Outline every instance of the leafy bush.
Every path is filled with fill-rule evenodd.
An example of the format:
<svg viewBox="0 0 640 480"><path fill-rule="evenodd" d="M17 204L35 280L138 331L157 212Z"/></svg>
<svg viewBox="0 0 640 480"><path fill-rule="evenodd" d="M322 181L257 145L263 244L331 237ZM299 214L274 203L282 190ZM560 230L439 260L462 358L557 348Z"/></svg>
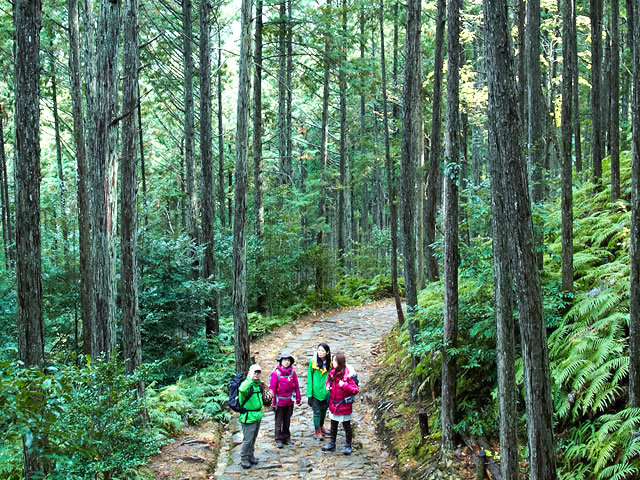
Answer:
<svg viewBox="0 0 640 480"><path fill-rule="evenodd" d="M0 402L3 406L0 415L0 472L4 478L19 478L21 474L21 444L23 437L31 448L37 449L52 473L46 478L65 479L80 479L107 472L116 477L145 462L146 458L158 450L158 439L152 430L141 423L139 419L145 405L136 396L136 383L141 377L125 375L123 362L111 361L88 362L84 367L69 366L50 368L45 372L35 369L26 369L15 363L0 363Z"/></svg>

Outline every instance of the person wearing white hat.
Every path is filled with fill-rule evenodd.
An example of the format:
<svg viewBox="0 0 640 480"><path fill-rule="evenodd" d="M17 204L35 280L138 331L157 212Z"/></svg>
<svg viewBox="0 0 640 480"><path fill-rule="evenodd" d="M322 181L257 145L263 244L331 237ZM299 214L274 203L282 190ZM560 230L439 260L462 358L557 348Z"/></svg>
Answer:
<svg viewBox="0 0 640 480"><path fill-rule="evenodd" d="M247 377L242 383L238 389L239 395L239 403L243 405L246 412L239 415L239 420L241 424L243 433L243 440L241 450L241 466L246 469L258 463L258 459L254 456L255 444L263 415L262 409L263 405L262 395L260 387L260 375L262 370L259 365L255 364L250 366Z"/></svg>

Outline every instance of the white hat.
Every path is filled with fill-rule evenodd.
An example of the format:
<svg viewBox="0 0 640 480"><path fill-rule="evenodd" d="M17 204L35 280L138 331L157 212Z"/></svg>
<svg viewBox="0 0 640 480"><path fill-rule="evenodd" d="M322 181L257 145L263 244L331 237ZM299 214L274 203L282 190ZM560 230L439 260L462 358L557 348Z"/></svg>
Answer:
<svg viewBox="0 0 640 480"><path fill-rule="evenodd" d="M256 371L262 372L260 371L262 370L261 367L257 364L252 364L249 369L248 374L251 375Z"/></svg>

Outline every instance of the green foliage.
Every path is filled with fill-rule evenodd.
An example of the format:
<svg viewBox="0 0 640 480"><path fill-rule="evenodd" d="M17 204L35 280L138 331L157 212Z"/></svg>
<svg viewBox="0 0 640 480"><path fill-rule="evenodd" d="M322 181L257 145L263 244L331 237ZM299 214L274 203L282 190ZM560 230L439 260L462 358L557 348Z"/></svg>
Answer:
<svg viewBox="0 0 640 480"><path fill-rule="evenodd" d="M136 384L141 375L128 376L124 372L124 363L116 361L89 362L83 368L72 365L49 369L45 372L35 369L26 369L15 363L0 363L0 402L3 406L0 413L0 471L4 478L21 478L21 443L23 439L40 453L52 472L47 478L60 479L82 479L98 473L110 472L114 478L125 478L125 474L144 462L149 455L156 452L159 444L155 433L139 421L144 405L136 396Z"/></svg>

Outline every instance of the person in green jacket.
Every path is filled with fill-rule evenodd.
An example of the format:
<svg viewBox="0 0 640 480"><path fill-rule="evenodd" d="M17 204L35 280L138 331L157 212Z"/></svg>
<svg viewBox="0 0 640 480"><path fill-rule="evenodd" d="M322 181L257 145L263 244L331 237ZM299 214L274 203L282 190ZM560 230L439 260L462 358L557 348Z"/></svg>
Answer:
<svg viewBox="0 0 640 480"><path fill-rule="evenodd" d="M326 384L328 373L331 368L331 354L329 345L322 341L318 346L316 351L309 363L306 388L307 390L308 403L313 411L313 418L316 438L321 442L329 432L323 426L328 407L329 393L326 388Z"/></svg>
<svg viewBox="0 0 640 480"><path fill-rule="evenodd" d="M238 415L241 424L243 433L243 440L241 450L241 466L246 469L258 463L258 459L254 456L255 444L263 415L262 409L263 403L260 385L261 366L254 364L249 369L247 377L241 384L238 390L238 401L247 411Z"/></svg>

